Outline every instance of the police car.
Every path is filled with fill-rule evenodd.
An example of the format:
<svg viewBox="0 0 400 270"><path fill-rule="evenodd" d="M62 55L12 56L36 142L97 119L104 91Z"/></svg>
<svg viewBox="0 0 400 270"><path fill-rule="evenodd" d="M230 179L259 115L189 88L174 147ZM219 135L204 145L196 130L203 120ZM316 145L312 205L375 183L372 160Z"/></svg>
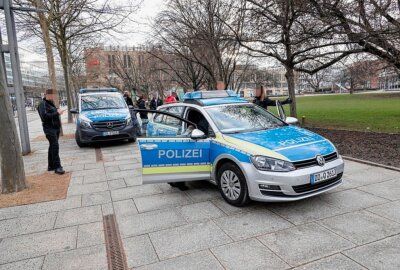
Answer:
<svg viewBox="0 0 400 270"><path fill-rule="evenodd" d="M91 143L103 141L120 140L128 139L130 141L136 141L136 132L129 109L122 95L114 88L86 88L80 90L78 97L78 109L71 109L71 113L79 114L76 121L76 130L75 137L77 145L81 147Z"/></svg>
<svg viewBox="0 0 400 270"><path fill-rule="evenodd" d="M343 161L334 145L328 140L312 132L294 125L297 119L284 116L282 107L278 104L278 110L283 120L264 109L239 97L233 91L214 91L194 92L185 94L183 103L170 104L159 107L157 111L153 111L153 118L149 121L145 137L138 139L142 160L143 184L187 181L208 180L217 185L223 198L232 205L241 206L252 200L270 202L298 200L317 195L332 189L341 184L344 167Z"/></svg>

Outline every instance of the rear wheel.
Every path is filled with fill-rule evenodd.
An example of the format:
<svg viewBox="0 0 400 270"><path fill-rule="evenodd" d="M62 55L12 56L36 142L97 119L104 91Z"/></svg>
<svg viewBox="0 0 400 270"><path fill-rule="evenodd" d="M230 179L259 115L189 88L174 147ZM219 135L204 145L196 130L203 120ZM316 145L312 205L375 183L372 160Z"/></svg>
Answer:
<svg viewBox="0 0 400 270"><path fill-rule="evenodd" d="M221 166L217 173L218 187L223 198L230 204L237 206L244 206L250 201L248 191L246 180L242 172L235 164L231 163L226 163Z"/></svg>

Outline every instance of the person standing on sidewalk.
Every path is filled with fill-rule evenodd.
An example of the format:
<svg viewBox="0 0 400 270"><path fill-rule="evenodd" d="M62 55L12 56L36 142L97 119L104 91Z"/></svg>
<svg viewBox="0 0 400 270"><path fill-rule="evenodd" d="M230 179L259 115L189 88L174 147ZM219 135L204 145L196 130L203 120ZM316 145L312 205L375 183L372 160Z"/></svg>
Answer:
<svg viewBox="0 0 400 270"><path fill-rule="evenodd" d="M148 113L146 112L139 112L140 117L142 122L142 133L145 134L147 129L148 119ZM143 95L141 95L137 101L137 105L139 109L146 110L146 97Z"/></svg>
<svg viewBox="0 0 400 270"><path fill-rule="evenodd" d="M39 115L42 121L43 130L49 143L48 156L48 171L55 171L56 174L64 174L65 172L61 164L59 153L59 145L58 141L60 133L61 124L60 115L62 115L65 110L60 109L55 107L53 99L53 93L52 89L48 89L45 94L43 99L39 105L38 109Z"/></svg>
<svg viewBox="0 0 400 270"><path fill-rule="evenodd" d="M153 97L150 103L150 109L152 110L156 110L159 106L163 105L163 102L161 98L160 100L158 93L156 92Z"/></svg>

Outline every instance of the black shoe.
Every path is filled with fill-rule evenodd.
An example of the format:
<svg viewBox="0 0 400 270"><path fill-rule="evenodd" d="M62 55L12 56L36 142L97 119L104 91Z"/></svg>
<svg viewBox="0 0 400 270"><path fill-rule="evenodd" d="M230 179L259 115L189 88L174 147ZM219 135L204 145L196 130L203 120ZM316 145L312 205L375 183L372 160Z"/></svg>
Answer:
<svg viewBox="0 0 400 270"><path fill-rule="evenodd" d="M54 171L55 169L56 168L48 167L48 171Z"/></svg>
<svg viewBox="0 0 400 270"><path fill-rule="evenodd" d="M61 175L65 173L64 169L61 167L55 169L55 173Z"/></svg>

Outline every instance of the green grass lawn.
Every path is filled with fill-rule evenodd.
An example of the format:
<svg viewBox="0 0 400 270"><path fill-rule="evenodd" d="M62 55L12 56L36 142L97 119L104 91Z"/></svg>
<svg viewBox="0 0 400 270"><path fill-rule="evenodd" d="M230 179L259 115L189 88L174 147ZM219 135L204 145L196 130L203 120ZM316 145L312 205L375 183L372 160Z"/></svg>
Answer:
<svg viewBox="0 0 400 270"><path fill-rule="evenodd" d="M372 93L370 94L344 94L316 96L301 96L297 97L298 118L300 122L303 115L306 117L306 126L364 131L369 131L391 133L400 133L400 93ZM285 106L286 113L290 112L288 106Z"/></svg>

